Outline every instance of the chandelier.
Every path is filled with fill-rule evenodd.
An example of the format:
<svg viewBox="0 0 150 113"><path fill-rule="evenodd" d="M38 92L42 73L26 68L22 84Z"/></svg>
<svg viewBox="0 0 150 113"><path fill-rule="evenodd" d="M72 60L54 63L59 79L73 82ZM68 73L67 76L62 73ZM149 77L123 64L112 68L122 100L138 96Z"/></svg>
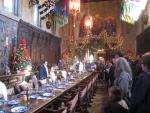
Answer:
<svg viewBox="0 0 150 113"><path fill-rule="evenodd" d="M72 26L73 24L72 29L72 33L70 41L70 43L72 46L76 46L77 44L76 45L75 31L75 25L76 27L75 23L75 19L77 14L80 13L80 0L69 0L69 11L72 16Z"/></svg>
<svg viewBox="0 0 150 113"><path fill-rule="evenodd" d="M76 55L77 40L76 36L75 38L75 33L76 21L76 17L79 12L80 14L80 0L69 0L69 13L71 17L70 18L71 21L70 22L72 25L71 29L70 27L71 31L70 29L71 33L71 35L66 41L68 48L67 48L69 52L68 51L68 55L66 55L64 55L65 60L66 58L66 56L68 57L67 60L69 57L69 61L67 61L71 63L74 59L74 58Z"/></svg>
<svg viewBox="0 0 150 113"><path fill-rule="evenodd" d="M74 55L74 52L77 45L76 36L75 38L75 34L76 20L75 22L76 18L76 16L79 12L80 14L80 0L69 0L69 11L72 16L72 23L73 27L72 25L72 31L71 36L70 43L69 47L70 46L72 50L70 51L73 51L72 55Z"/></svg>
<svg viewBox="0 0 150 113"><path fill-rule="evenodd" d="M76 15L76 14L80 12L80 0L70 0L69 3L69 8L70 14Z"/></svg>

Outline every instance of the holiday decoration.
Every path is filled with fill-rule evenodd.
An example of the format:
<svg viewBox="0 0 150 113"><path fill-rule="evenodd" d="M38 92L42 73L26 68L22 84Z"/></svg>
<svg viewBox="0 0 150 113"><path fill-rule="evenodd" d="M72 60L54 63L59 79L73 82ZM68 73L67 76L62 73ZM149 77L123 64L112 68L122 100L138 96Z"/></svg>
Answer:
<svg viewBox="0 0 150 113"><path fill-rule="evenodd" d="M23 72L31 71L32 67L31 60L29 55L28 50L26 47L26 40L24 39L22 39L17 50L14 50L12 54L10 63L11 63L10 67L12 72L20 72L25 73Z"/></svg>

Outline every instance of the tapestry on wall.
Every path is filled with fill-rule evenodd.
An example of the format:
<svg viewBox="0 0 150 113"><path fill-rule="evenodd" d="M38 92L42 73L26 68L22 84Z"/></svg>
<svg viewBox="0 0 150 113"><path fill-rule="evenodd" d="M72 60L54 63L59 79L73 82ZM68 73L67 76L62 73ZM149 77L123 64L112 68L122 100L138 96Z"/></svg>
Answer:
<svg viewBox="0 0 150 113"><path fill-rule="evenodd" d="M9 68L8 64L9 56L12 50L12 48L15 48L17 43L17 30L18 22L7 17L0 14L0 74L5 74L9 73Z"/></svg>
<svg viewBox="0 0 150 113"><path fill-rule="evenodd" d="M68 23L68 12L69 14L68 10L68 6L67 8L68 5L68 1L66 0L57 0L56 4L55 5L54 13L56 21L58 22L60 26L63 26Z"/></svg>
<svg viewBox="0 0 150 113"><path fill-rule="evenodd" d="M103 18L99 16L101 15L97 14L94 16L93 17L93 25L90 31L91 31L92 35L99 35L104 29L108 32L107 33L109 36L112 35L116 34L117 30L116 32L116 21L114 17L109 17ZM83 15L83 16L80 21L80 28L79 37L84 37L88 35L87 33L89 33L85 25L85 22L87 15Z"/></svg>

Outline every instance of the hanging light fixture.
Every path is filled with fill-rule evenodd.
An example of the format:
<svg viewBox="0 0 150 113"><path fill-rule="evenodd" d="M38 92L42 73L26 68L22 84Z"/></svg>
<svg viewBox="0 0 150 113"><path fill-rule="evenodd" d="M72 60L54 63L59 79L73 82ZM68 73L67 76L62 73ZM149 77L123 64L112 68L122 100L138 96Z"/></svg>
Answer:
<svg viewBox="0 0 150 113"><path fill-rule="evenodd" d="M70 19L70 24L73 25L69 28L71 29L70 32L70 36L67 42L66 43L68 44L68 48L70 52L69 54L69 58L72 59L69 61L73 61L75 59L77 46L78 46L78 40L75 33L76 21L77 14L80 13L80 0L68 0L69 2L69 14L70 18L69 21Z"/></svg>
<svg viewBox="0 0 150 113"><path fill-rule="evenodd" d="M76 16L80 11L80 0L69 0L69 9L70 15L71 13L73 18L72 19L73 30L72 28L72 34L71 38L72 36L71 40L74 44L73 43L74 47L76 43L75 36L74 31L75 33L74 29L75 31L75 22L76 24L75 20Z"/></svg>
<svg viewBox="0 0 150 113"><path fill-rule="evenodd" d="M69 10L71 14L75 15L80 12L80 0L70 0L69 3Z"/></svg>

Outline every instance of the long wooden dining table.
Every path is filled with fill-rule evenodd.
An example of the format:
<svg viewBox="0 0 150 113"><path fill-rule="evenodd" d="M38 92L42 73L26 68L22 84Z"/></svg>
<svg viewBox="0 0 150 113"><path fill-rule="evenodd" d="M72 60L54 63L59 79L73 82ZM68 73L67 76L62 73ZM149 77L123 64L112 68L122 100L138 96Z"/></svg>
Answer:
<svg viewBox="0 0 150 113"><path fill-rule="evenodd" d="M71 81L64 85L64 89L62 88L63 89L59 88L61 89L57 88L59 89L56 88L52 90L50 90L45 89L45 92L49 92L52 91L54 94L55 95L51 97L47 97L41 96L41 98L37 99L30 99L27 101L24 100L24 99L26 95L22 95L18 94L19 95L14 95L10 98L12 99L16 99L20 101L20 104L16 106L22 105L25 106L26 106L28 110L24 113L37 113L41 111L45 108L49 106L50 105L62 95L66 92L70 90L70 89L75 87L76 86L81 82L85 80L94 74L93 72L87 72L89 73L84 73L80 75L78 75ZM3 104L5 105L0 105L0 110L4 110L4 113L10 113L12 108L15 106L11 106L7 104ZM31 95L33 94L29 94L29 98L30 96Z"/></svg>

